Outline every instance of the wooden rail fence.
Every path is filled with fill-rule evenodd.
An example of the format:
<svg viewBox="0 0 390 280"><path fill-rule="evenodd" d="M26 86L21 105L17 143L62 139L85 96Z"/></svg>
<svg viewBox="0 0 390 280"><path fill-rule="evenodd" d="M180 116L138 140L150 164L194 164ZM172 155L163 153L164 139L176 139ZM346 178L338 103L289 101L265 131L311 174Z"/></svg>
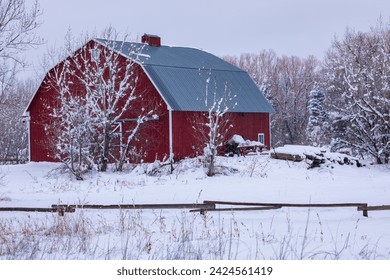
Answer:
<svg viewBox="0 0 390 280"><path fill-rule="evenodd" d="M192 209L196 208L209 209L215 208L215 204L197 203L190 204L124 204L102 205L87 204L73 205L68 205L58 204L60 205L54 204L52 206L53 208L62 207L66 207L86 209Z"/></svg>
<svg viewBox="0 0 390 280"><path fill-rule="evenodd" d="M0 212L18 211L29 212L58 212L59 216L64 216L64 213L73 213L77 209L96 209L100 210L117 209L194 209L198 208L210 210L216 207L212 204L196 203L192 203L190 204L117 204L109 205L87 204L75 204L71 205L65 204L53 204L50 208L28 207L0 207Z"/></svg>
<svg viewBox="0 0 390 280"><path fill-rule="evenodd" d="M206 212L239 211L259 211L279 209L285 207L326 208L349 207L357 207L357 211L362 211L364 217L368 217L368 211L390 210L390 205L370 206L366 203L333 203L329 204L317 203L265 203L243 202L205 200L201 203L173 204L114 204L110 205L88 204L75 204L71 205L65 204L53 204L51 208L23 207L0 207L0 212L9 211L38 212L57 212L60 216L64 216L65 213L73 213L77 209L95 209L99 210L116 209L190 209L190 212L198 212L204 215ZM218 207L217 209L216 205L228 205L231 207Z"/></svg>
<svg viewBox="0 0 390 280"><path fill-rule="evenodd" d="M203 202L206 204L212 204L216 205L218 204L222 205L249 206L255 206L260 207L260 211L262 207L276 207L276 209L284 207L317 208L327 208L348 207L357 207L357 211L363 211L363 216L368 217L368 203L334 203L326 204L322 203L318 204L319 203L263 203L241 202L219 201L211 201L207 200ZM200 212L210 211L211 210L204 209ZM266 210L271 210L269 209L263 209Z"/></svg>

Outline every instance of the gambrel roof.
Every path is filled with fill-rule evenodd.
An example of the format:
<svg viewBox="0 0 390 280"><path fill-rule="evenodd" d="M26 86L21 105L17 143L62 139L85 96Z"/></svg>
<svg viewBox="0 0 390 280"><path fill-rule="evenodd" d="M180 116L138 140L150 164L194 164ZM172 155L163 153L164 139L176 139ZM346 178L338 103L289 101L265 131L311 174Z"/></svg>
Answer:
<svg viewBox="0 0 390 280"><path fill-rule="evenodd" d="M225 98L230 112L255 113L274 113L273 108L258 88L248 73L217 57L207 52L195 48L183 47L159 46L153 46L143 43L121 42L117 41L113 42L101 39L95 39L95 41L107 47L113 48L125 56L135 61L141 65L171 110L176 111L206 111L215 99ZM207 96L207 106L205 101Z"/></svg>

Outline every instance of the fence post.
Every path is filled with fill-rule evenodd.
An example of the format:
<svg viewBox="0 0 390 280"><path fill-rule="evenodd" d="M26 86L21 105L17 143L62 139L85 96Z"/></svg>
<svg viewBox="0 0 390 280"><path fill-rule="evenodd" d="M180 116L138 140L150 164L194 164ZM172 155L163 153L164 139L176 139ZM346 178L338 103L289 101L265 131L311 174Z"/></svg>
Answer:
<svg viewBox="0 0 390 280"><path fill-rule="evenodd" d="M364 217L368 217L368 209L367 211L368 204L364 204L363 207L362 212L363 210L363 215Z"/></svg>

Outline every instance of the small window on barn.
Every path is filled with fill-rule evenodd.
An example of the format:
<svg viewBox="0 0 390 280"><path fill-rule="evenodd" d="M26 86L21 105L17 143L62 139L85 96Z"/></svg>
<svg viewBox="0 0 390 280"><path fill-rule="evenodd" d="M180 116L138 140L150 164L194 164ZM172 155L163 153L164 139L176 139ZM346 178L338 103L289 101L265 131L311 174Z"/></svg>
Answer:
<svg viewBox="0 0 390 280"><path fill-rule="evenodd" d="M264 144L264 140L265 136L264 133L258 133L258 142L262 142L260 143Z"/></svg>
<svg viewBox="0 0 390 280"><path fill-rule="evenodd" d="M96 63L100 61L100 55L101 53L99 49L92 49L90 50L92 61L94 61Z"/></svg>

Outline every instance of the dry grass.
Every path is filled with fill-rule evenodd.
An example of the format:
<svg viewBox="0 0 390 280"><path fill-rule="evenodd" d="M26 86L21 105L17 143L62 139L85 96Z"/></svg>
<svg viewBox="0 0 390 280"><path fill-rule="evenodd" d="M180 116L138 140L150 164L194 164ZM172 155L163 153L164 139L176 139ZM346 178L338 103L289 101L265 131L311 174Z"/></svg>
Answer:
<svg viewBox="0 0 390 280"><path fill-rule="evenodd" d="M29 217L23 216L0 220L0 259L327 259L365 259L388 258L390 257L377 255L378 241L373 243L359 235L358 222L352 231L341 234L328 231L323 227L323 222L319 215L307 214L307 219L299 229L288 215L282 227L273 220L261 221L255 224L247 222L233 213L226 215L202 215L181 211L156 211L114 210L104 214L85 210L61 217L56 214L33 214Z"/></svg>

